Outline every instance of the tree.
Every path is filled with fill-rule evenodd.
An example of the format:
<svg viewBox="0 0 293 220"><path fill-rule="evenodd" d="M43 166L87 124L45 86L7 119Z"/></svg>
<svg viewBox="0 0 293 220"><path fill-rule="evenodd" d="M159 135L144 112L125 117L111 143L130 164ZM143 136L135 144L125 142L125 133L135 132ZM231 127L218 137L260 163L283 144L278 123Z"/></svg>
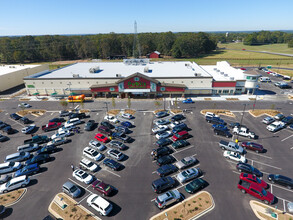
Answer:
<svg viewBox="0 0 293 220"><path fill-rule="evenodd" d="M128 99L127 105L130 110L131 107L131 98L129 96Z"/></svg>
<svg viewBox="0 0 293 220"><path fill-rule="evenodd" d="M64 100L62 100L61 99L60 104L63 108L65 110L68 105L68 102Z"/></svg>
<svg viewBox="0 0 293 220"><path fill-rule="evenodd" d="M293 47L293 39L288 42L288 47L291 48Z"/></svg>
<svg viewBox="0 0 293 220"><path fill-rule="evenodd" d="M175 108L179 107L178 106L178 101L176 96L174 103Z"/></svg>
<svg viewBox="0 0 293 220"><path fill-rule="evenodd" d="M112 97L112 105L114 109L116 107L116 103L114 97Z"/></svg>
<svg viewBox="0 0 293 220"><path fill-rule="evenodd" d="M154 103L157 109L161 106L161 103L159 101L155 101Z"/></svg>

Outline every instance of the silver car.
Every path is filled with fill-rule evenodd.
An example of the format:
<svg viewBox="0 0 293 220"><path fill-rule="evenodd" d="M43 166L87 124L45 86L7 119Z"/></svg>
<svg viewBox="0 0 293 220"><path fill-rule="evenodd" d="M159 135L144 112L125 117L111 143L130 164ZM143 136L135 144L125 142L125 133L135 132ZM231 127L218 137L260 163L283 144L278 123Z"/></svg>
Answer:
<svg viewBox="0 0 293 220"><path fill-rule="evenodd" d="M124 154L119 151L115 149L110 149L107 153L109 156L119 161L123 159L124 158Z"/></svg>
<svg viewBox="0 0 293 220"><path fill-rule="evenodd" d="M102 151L106 149L106 146L97 141L93 140L92 139L89 143L89 146L95 149Z"/></svg>
<svg viewBox="0 0 293 220"><path fill-rule="evenodd" d="M181 183L183 183L196 178L199 177L200 173L198 169L196 168L191 168L189 169L188 169L178 174L176 178L177 178L177 180Z"/></svg>
<svg viewBox="0 0 293 220"><path fill-rule="evenodd" d="M12 176L13 175L1 175L0 178L0 184L2 184L8 181L8 179L9 181Z"/></svg>
<svg viewBox="0 0 293 220"><path fill-rule="evenodd" d="M156 196L155 202L156 206L160 209L164 209L167 206L176 202L179 202L181 198L181 195L179 191L175 189L176 190L171 190L157 197Z"/></svg>
<svg viewBox="0 0 293 220"><path fill-rule="evenodd" d="M69 182L64 183L62 187L62 191L67 194L73 197L74 198L78 197L81 193L81 190L74 184L68 181Z"/></svg>
<svg viewBox="0 0 293 220"><path fill-rule="evenodd" d="M188 156L190 157L186 157L176 163L175 166L177 166L178 169L183 169L190 166L195 164L197 163L197 159L192 156Z"/></svg>

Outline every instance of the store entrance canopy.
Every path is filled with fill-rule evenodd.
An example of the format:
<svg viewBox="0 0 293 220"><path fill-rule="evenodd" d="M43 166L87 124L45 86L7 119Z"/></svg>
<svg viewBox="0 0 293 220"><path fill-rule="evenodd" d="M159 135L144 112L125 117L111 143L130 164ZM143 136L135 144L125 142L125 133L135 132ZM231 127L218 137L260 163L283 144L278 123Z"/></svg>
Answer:
<svg viewBox="0 0 293 220"><path fill-rule="evenodd" d="M150 92L150 89L125 89L124 92L129 93L146 93Z"/></svg>

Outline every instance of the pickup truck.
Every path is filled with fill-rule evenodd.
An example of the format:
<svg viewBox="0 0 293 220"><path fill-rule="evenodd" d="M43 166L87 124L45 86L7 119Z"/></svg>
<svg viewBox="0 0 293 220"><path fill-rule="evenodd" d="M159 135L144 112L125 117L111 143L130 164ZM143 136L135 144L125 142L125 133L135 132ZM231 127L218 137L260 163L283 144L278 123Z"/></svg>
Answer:
<svg viewBox="0 0 293 220"><path fill-rule="evenodd" d="M45 132L58 129L62 126L62 123L60 122L50 122L47 124L42 126L42 130Z"/></svg>
<svg viewBox="0 0 293 220"><path fill-rule="evenodd" d="M46 136L41 136L37 135L35 136L34 136L30 139L24 140L24 144L37 144L48 143L46 142L51 141L49 140L51 139Z"/></svg>
<svg viewBox="0 0 293 220"><path fill-rule="evenodd" d="M260 186L255 183L250 183L246 181L242 180L239 180L237 188L241 190L242 193L247 193L263 201L267 204L273 204L275 200L275 196Z"/></svg>
<svg viewBox="0 0 293 220"><path fill-rule="evenodd" d="M256 137L255 133L250 131L248 128L244 127L234 127L233 130L233 134L237 134L241 136L247 137L251 139L256 139Z"/></svg>
<svg viewBox="0 0 293 220"><path fill-rule="evenodd" d="M227 142L223 140L222 139L219 143L219 147L223 149L223 150L227 150L240 153L241 154L245 153L244 152L244 149L240 146L238 145L234 142Z"/></svg>

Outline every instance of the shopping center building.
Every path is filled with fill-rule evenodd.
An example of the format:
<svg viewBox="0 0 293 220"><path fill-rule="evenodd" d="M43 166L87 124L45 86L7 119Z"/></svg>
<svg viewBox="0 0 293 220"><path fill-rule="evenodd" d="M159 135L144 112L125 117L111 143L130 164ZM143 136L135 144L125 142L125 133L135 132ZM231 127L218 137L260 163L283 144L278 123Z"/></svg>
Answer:
<svg viewBox="0 0 293 220"><path fill-rule="evenodd" d="M103 97L118 96L122 98L127 97L144 97L173 96L186 96L213 95L217 94L222 95L228 95L248 93L252 94L257 86L257 76L235 68L225 61L217 62L217 65L199 65L193 62L186 61L178 62L152 62L147 59L126 59L122 62L99 62L77 63L52 71L43 71L24 78L28 95L31 94L49 95L53 94L62 95L67 95L71 93L80 94L97 97Z"/></svg>

